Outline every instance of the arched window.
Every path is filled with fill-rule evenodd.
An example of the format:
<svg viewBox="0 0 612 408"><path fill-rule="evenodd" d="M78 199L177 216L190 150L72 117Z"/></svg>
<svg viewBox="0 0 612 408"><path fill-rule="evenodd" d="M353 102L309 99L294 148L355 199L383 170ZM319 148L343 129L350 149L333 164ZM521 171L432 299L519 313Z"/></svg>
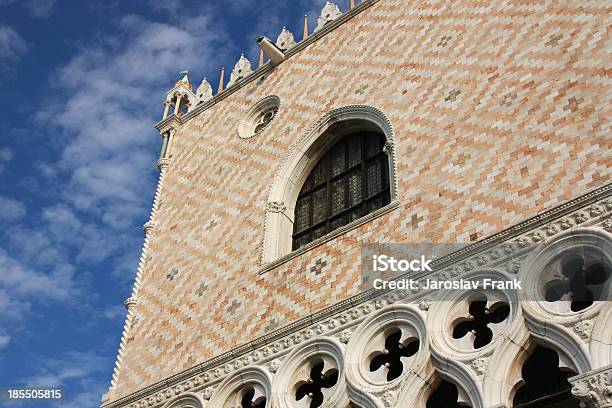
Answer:
<svg viewBox="0 0 612 408"><path fill-rule="evenodd" d="M516 408L578 408L581 404L571 395L571 386L567 379L577 374L568 370L563 370L559 368L559 356L555 351L538 345L531 355L525 362L522 369L523 384L514 396L513 405Z"/></svg>
<svg viewBox="0 0 612 408"><path fill-rule="evenodd" d="M459 403L458 400L459 393L457 387L453 384L446 381L442 381L436 388L430 396L426 404L426 408L468 408L470 407Z"/></svg>
<svg viewBox="0 0 612 408"><path fill-rule="evenodd" d="M388 157L383 150L386 139L383 134L370 132L360 132L346 135L332 147L316 165L303 185L296 202L293 229L293 251L333 231L390 203L391 193L390 189Z"/></svg>

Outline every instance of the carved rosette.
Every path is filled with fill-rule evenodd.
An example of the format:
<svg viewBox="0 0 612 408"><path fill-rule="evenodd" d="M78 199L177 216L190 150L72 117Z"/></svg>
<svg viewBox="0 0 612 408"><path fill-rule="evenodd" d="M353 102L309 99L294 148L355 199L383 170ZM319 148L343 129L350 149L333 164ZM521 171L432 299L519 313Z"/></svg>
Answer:
<svg viewBox="0 0 612 408"><path fill-rule="evenodd" d="M608 366L568 379L572 385L572 394L581 401L581 407L586 408L612 408L612 365Z"/></svg>

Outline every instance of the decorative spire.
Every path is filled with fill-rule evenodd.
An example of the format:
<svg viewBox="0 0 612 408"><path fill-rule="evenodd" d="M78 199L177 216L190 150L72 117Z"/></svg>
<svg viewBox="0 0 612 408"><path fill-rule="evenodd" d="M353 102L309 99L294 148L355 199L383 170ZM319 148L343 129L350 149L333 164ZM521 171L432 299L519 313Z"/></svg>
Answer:
<svg viewBox="0 0 612 408"><path fill-rule="evenodd" d="M355 0L350 0L350 9L351 9L355 8L356 4Z"/></svg>
<svg viewBox="0 0 612 408"><path fill-rule="evenodd" d="M304 18L304 22L303 39L309 38L308 37L309 34L308 29L308 15L305 15Z"/></svg>
<svg viewBox="0 0 612 408"><path fill-rule="evenodd" d="M282 50L285 51L293 47L296 43L294 36L290 31L285 28L284 26L276 41L276 45Z"/></svg>
<svg viewBox="0 0 612 408"><path fill-rule="evenodd" d="M342 15L338 5L327 0L326 4L322 10L320 17L319 17L317 26L315 30L316 31L320 30L323 26L329 22L334 20Z"/></svg>
<svg viewBox="0 0 612 408"><path fill-rule="evenodd" d="M264 53L263 49L260 49L259 63L258 65L259 67L263 66L265 62L264 57Z"/></svg>
<svg viewBox="0 0 612 408"><path fill-rule="evenodd" d="M224 89L224 75L225 69L226 68L222 67L218 88L218 94L222 92Z"/></svg>
<svg viewBox="0 0 612 408"><path fill-rule="evenodd" d="M228 84L228 88L234 84L252 73L252 69L251 62L242 54L234 67L231 74L229 83Z"/></svg>
<svg viewBox="0 0 612 408"><path fill-rule="evenodd" d="M198 102L203 102L208 100L212 98L213 94L212 87L208 81L204 78L198 88L197 87L196 95L198 99Z"/></svg>
<svg viewBox="0 0 612 408"><path fill-rule="evenodd" d="M185 85L188 89L192 90L192 86L189 81L189 76L190 72L188 70L184 70L179 72L179 75L182 75L182 79L176 82L175 86L177 86L181 84Z"/></svg>

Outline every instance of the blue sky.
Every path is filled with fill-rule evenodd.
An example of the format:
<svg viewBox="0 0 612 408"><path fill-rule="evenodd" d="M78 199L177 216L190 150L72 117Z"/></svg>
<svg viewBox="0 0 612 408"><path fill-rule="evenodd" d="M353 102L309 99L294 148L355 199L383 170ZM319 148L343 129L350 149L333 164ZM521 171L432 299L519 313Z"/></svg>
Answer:
<svg viewBox="0 0 612 408"><path fill-rule="evenodd" d="M0 0L0 92L2 103L0 125L0 387L65 387L67 396L61 407L96 407L109 384L125 314L122 302L130 293L143 238L141 226L147 220L157 177L155 165L161 140L152 126L161 116L165 91L179 78L178 71L189 68L196 86L204 76L210 79L215 89L222 64L230 71L242 51L255 64L259 58L255 40L260 34L275 39L285 24L300 40L303 15L308 12L312 31L325 0L235 0L231 1L147 0L118 1ZM347 9L347 0L339 2L342 9Z"/></svg>

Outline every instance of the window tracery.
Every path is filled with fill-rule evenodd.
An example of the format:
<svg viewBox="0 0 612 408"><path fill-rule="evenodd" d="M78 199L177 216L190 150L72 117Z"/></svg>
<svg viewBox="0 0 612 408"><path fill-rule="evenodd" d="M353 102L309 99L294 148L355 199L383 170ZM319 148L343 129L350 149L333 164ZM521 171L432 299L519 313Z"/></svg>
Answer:
<svg viewBox="0 0 612 408"><path fill-rule="evenodd" d="M319 360L314 363L311 369L308 378L304 381L300 381L297 385L295 396L296 401L304 401L311 408L316 408L321 406L324 402L328 393L338 382L338 370L332 366L326 366L325 361Z"/></svg>
<svg viewBox="0 0 612 408"><path fill-rule="evenodd" d="M491 342L493 338L493 332L489 327L490 324L498 324L503 322L508 316L510 312L510 308L507 303L501 302L494 304L490 307L487 307L487 300L477 300L470 303L469 308L469 316L454 326L453 333L453 339L459 339L464 337L470 332L473 336L473 345L475 350L483 347Z"/></svg>
<svg viewBox="0 0 612 408"><path fill-rule="evenodd" d="M370 362L370 371L375 372L384 368L387 372L386 377L389 382L399 377L404 371L404 364L401 360L414 356L419 350L420 343L418 339L410 338L402 341L402 330L396 330L386 337L384 349L375 355Z"/></svg>

